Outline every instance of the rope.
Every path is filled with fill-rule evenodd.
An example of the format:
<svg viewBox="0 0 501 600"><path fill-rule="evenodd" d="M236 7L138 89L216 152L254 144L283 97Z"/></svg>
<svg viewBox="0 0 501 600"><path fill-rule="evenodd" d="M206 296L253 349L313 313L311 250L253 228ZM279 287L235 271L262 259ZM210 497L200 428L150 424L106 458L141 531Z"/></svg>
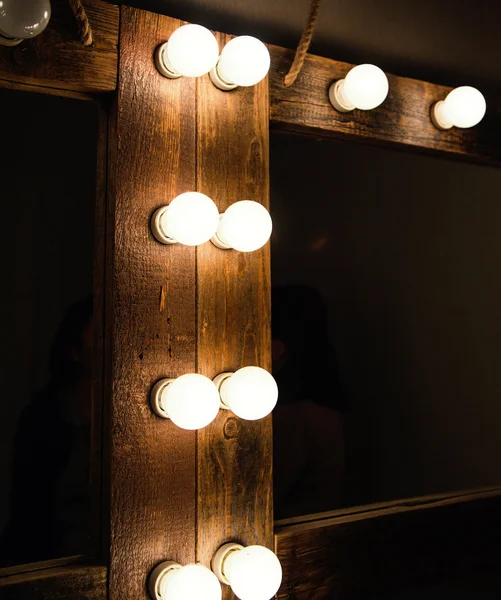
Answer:
<svg viewBox="0 0 501 600"><path fill-rule="evenodd" d="M84 46L91 46L93 42L92 28L90 26L86 12L82 4L81 0L69 0L69 3L75 17L76 22L80 39Z"/></svg>
<svg viewBox="0 0 501 600"><path fill-rule="evenodd" d="M287 75L284 77L284 84L287 88L294 84L303 66L308 49L310 45L314 30L318 14L319 5L321 0L312 0L310 11L307 23L302 35L295 54L294 60Z"/></svg>

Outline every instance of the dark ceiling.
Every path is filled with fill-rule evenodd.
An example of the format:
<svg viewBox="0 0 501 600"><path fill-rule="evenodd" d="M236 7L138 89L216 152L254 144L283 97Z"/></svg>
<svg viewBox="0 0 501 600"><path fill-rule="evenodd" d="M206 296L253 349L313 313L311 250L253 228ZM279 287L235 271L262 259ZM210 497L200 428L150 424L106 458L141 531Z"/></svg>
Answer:
<svg viewBox="0 0 501 600"><path fill-rule="evenodd" d="M451 85L470 84L495 88L501 85L501 0L322 0L317 27L311 49L313 53L352 63L373 62L388 72ZM130 0L125 3L204 25L212 29L237 34L252 34L269 43L295 48L309 10L310 0Z"/></svg>

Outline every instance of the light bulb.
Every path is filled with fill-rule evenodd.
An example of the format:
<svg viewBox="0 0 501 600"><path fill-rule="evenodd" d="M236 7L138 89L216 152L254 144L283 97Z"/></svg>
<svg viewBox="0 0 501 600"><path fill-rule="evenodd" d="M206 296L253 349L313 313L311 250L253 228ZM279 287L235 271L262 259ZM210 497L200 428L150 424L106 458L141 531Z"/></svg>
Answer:
<svg viewBox="0 0 501 600"><path fill-rule="evenodd" d="M275 380L269 372L259 367L251 366L239 369L234 373L222 373L213 380L219 391L223 408L229 409L242 419L247 420L256 420L266 417L275 407L278 397L278 388Z"/></svg>
<svg viewBox="0 0 501 600"><path fill-rule="evenodd" d="M183 76L190 77L198 77L206 74L216 65L219 53L218 43L213 33L203 26L192 24L188 24L180 27L173 32L168 41L157 48L155 55L155 60L157 68L162 75L171 78L175 78Z"/></svg>
<svg viewBox="0 0 501 600"><path fill-rule="evenodd" d="M241 600L271 600L279 590L282 578L282 569L278 558L271 550L259 545L244 547L238 544L230 543L221 547L215 555L212 562L212 568L220 581L230 585L234 594Z"/></svg>
<svg viewBox="0 0 501 600"><path fill-rule="evenodd" d="M155 600L221 600L222 596L221 585L214 573L202 565L198 564L190 564L183 566L174 562L164 562L157 566L153 571L149 579L149 589L151 597Z"/></svg>
<svg viewBox="0 0 501 600"><path fill-rule="evenodd" d="M221 215L217 232L211 241L217 246L224 249L232 248L239 251L246 252L257 250L266 244L270 237L272 229L272 221L268 212L264 206L256 202L249 200L243 200L235 203L228 208L225 213Z"/></svg>
<svg viewBox="0 0 501 600"><path fill-rule="evenodd" d="M266 46L256 38L249 36L241 36L232 39L224 46L216 66L210 73L212 82L221 90L230 90L239 86L246 87L255 85L265 78L270 68L270 55Z"/></svg>
<svg viewBox="0 0 501 600"><path fill-rule="evenodd" d="M478 89L468 86L463 86L453 89L447 96L444 101L440 101L433 105L432 110L432 121L439 129L448 129L454 126L460 128L469 128L478 124L484 116L486 111L486 102L484 97Z"/></svg>
<svg viewBox="0 0 501 600"><path fill-rule="evenodd" d="M219 212L213 201L207 196L198 192L186 192L176 197L170 204L159 209L152 215L151 226L152 232L156 239L165 244L170 244L178 242L188 246L195 246L205 243L213 237L219 225Z"/></svg>
<svg viewBox="0 0 501 600"><path fill-rule="evenodd" d="M195 430L205 427L214 420L218 413L220 406L220 398L216 385L208 378L199 374L186 374L174 379L163 379L156 383L151 392L151 405L153 410L158 416L171 419L178 427L188 430Z"/></svg>
<svg viewBox="0 0 501 600"><path fill-rule="evenodd" d="M43 32L49 22L51 14L51 6L49 0L0 0L0 45L4 45L11 46L16 45L26 39L32 38Z"/></svg>
<svg viewBox="0 0 501 600"><path fill-rule="evenodd" d="M354 67L350 70L344 79L334 82L329 89L329 98L334 108L341 112L348 112L355 109L366 110L370 110L375 108L382 104L386 98L389 90L388 80L385 74L379 67L369 64L363 64Z"/></svg>

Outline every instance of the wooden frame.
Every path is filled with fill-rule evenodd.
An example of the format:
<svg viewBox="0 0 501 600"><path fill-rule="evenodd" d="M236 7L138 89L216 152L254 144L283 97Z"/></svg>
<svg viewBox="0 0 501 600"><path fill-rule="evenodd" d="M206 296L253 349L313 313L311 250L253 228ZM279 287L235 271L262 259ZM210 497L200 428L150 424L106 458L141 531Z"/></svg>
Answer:
<svg viewBox="0 0 501 600"><path fill-rule="evenodd" d="M159 561L200 562L208 566L213 553L225 541L273 546L271 418L251 424L222 411L214 423L198 433L183 431L153 415L148 404L149 391L157 379L196 371L208 376L252 364L270 369L270 248L249 254L221 251L208 244L198 248L159 245L148 230L153 211L183 191L198 190L213 197L221 211L236 200L252 198L268 205L268 127L274 127L310 134L350 138L500 166L501 150L496 139L500 110L494 109L480 126L467 132L435 130L429 120L429 106L448 92L446 87L391 76L389 100L375 111L339 114L328 104L327 85L347 72L351 65L309 55L295 86L284 88L282 80L292 60L292 51L271 46L272 66L268 83L227 93L214 89L208 78L168 80L156 73L152 52L182 22L132 8L122 6L119 43L118 8L96 0L85 0L97 42L93 48L83 48L76 39L65 0L57 0L56 17L47 31L24 49L0 49L0 86L82 98L116 88L108 136L108 178L103 170L97 188L108 197L107 212L98 216L102 244L106 249L106 263L97 273L96 293L105 299L105 313L96 320L105 323L103 375L106 383L103 500L104 527L102 563L109 566L56 566L0 580L1 593L7 598L56 597L147 599L147 575ZM276 523L275 546L284 566L285 579L279 598L351 598L396 588L406 578L439 576L455 570L451 561L435 570L442 553L454 550L450 540L458 518L466 528L462 558L474 562L486 558L478 549L479 531L473 527L474 521L501 508L501 491L491 491L381 505ZM434 527L434 545L408 536ZM493 528L486 549L497 552ZM373 566L367 548L377 553L379 559ZM221 45L230 37L217 33ZM225 600L232 598L229 588L224 589ZM434 564L421 562L430 555ZM380 555L383 542L389 549Z"/></svg>

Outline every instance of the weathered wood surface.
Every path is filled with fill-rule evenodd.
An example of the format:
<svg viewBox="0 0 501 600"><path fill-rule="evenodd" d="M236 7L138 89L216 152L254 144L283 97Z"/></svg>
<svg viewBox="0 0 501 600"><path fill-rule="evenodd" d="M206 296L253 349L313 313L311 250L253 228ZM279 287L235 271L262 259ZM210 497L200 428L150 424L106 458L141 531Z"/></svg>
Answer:
<svg viewBox="0 0 501 600"><path fill-rule="evenodd" d="M29 85L44 86L65 90L94 93L115 90L117 81L118 57L119 7L100 0L82 0L93 32L94 44L90 47L84 47L79 39L75 20L67 0L52 0L52 16L46 30L38 36L15 47L0 47L0 79Z"/></svg>
<svg viewBox="0 0 501 600"><path fill-rule="evenodd" d="M208 565L215 550L225 541L237 541L247 545L256 543L272 547L273 539L272 482L272 417L253 422L240 420L229 411L220 411L215 422L198 433L198 502L197 559ZM198 322L198 371L210 377L224 371L234 371L243 366L254 365L271 370L270 295L270 257L269 244L259 251L248 253L221 250L209 243L197 248ZM269 206L269 161L268 82L264 81L253 87L224 92L214 88L208 77L198 78L197 123L197 190L213 198L221 213L235 201L251 199ZM218 34L220 49L231 37ZM225 588L225 598L233 598L230 589Z"/></svg>
<svg viewBox="0 0 501 600"><path fill-rule="evenodd" d="M270 76L271 123L275 126L296 131L349 138L357 141L400 146L404 149L438 153L482 163L501 165L501 145L498 140L501 133L501 98L487 97L487 114L479 126L464 130L453 128L447 131L441 131L434 127L430 119L430 108L434 102L444 99L451 88L443 86L388 74L389 84L389 93L385 102L374 110L366 111L357 110L347 113L340 113L333 108L328 97L328 89L333 82L344 77L353 65L309 54L295 84L287 89L283 84L283 79L292 62L294 52L277 46L270 46L272 61Z"/></svg>
<svg viewBox="0 0 501 600"><path fill-rule="evenodd" d="M111 404L111 509L110 600L136 600L148 597L146 583L151 569L162 560L174 560L184 564L195 561L195 528L196 506L195 433L178 428L172 422L156 417L149 406L149 391L158 379L195 371L196 329L195 296L195 249L181 245L165 246L157 242L150 233L149 223L152 213L180 193L195 189L195 79L167 80L157 73L153 59L155 47L167 39L181 23L170 18L122 6L118 97L110 130L110 165L108 230L110 266L107 275L107 321L110 325L107 337L107 353L111 353L111 371L109 376Z"/></svg>

